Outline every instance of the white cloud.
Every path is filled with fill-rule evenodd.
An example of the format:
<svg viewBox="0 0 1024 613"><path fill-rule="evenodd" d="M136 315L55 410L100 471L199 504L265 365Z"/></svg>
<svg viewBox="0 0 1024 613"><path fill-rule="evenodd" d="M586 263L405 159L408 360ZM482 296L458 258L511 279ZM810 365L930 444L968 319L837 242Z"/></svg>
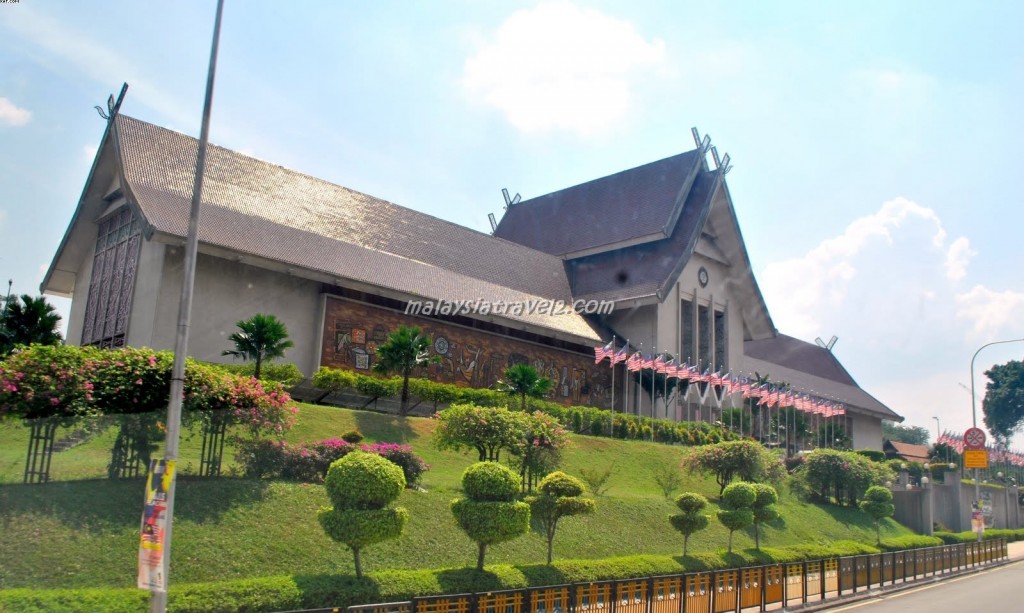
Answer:
<svg viewBox="0 0 1024 613"><path fill-rule="evenodd" d="M769 264L761 275L762 286L776 325L784 332L806 339L833 332L831 328L839 325L847 315L859 319L868 315L864 302L870 301L881 311L883 305L891 305L888 315L879 311L877 326L891 327L905 313L917 318L921 309L929 310L937 294L943 294L936 288L947 285L953 266L965 266L970 253L966 239L958 238L947 251L944 247L947 235L939 218L933 210L904 198L897 198L884 203L876 213L852 221L839 236L826 239L801 257Z"/></svg>
<svg viewBox="0 0 1024 613"><path fill-rule="evenodd" d="M1000 292L991 290L981 285L976 285L970 291L956 295L957 316L972 322L973 340L991 340L999 337L1001 332L1019 334L1021 323L1021 317L1024 312L1024 293L1008 290Z"/></svg>
<svg viewBox="0 0 1024 613"><path fill-rule="evenodd" d="M665 46L662 40L648 41L636 31L631 23L608 16L594 9L582 8L568 2L547 2L530 9L515 12L501 25L490 42L464 64L463 84L473 97L500 110L515 127L526 132L564 130L584 135L600 132L627 114L635 80L642 70L656 67L665 61Z"/></svg>
<svg viewBox="0 0 1024 613"><path fill-rule="evenodd" d="M960 237L951 244L947 252L946 265L946 271L947 277L952 281L960 281L966 274L968 265L971 258L978 254L970 248L969 240L965 237Z"/></svg>
<svg viewBox="0 0 1024 613"><path fill-rule="evenodd" d="M8 99L4 97L0 97L0 119L12 126L22 126L27 124L31 119L32 113L26 109L20 108Z"/></svg>

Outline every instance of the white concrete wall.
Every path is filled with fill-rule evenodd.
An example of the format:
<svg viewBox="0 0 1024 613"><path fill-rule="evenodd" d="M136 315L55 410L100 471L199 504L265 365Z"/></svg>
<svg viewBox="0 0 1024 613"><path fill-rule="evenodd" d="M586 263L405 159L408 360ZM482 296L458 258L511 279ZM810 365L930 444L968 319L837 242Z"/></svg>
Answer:
<svg viewBox="0 0 1024 613"><path fill-rule="evenodd" d="M881 419L860 413L850 413L850 420L852 424L850 435L852 439L852 444L854 449L872 449L881 451L883 438L882 434Z"/></svg>
<svg viewBox="0 0 1024 613"><path fill-rule="evenodd" d="M66 343L70 345L81 345L84 322L84 317L88 300L88 295L95 252L95 237L87 253L87 257L82 260L76 275L71 304L66 331Z"/></svg>
<svg viewBox="0 0 1024 613"><path fill-rule="evenodd" d="M284 323L295 346L287 351L282 361L295 363L306 375L312 374L319 349L317 342L322 322L317 319L320 309L320 283L211 256L200 254L197 262L188 353L196 359L228 363L232 358L221 356L221 352L233 347L227 337L236 330L236 322L259 313L274 315ZM174 349L183 270L184 251L182 247L146 242L141 255L128 338L128 344L149 346L158 349Z"/></svg>

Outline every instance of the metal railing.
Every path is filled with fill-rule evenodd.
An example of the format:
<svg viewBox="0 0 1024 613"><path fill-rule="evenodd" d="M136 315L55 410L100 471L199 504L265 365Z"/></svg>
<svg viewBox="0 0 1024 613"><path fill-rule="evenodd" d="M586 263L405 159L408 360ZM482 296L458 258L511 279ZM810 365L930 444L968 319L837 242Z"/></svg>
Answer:
<svg viewBox="0 0 1024 613"><path fill-rule="evenodd" d="M764 611L772 604L784 607L830 600L877 588L958 572L1007 558L1006 539L984 541L829 559L624 580L611 580L479 593L468 593L414 598L410 601L353 606L346 608L347 613L723 613L751 610Z"/></svg>

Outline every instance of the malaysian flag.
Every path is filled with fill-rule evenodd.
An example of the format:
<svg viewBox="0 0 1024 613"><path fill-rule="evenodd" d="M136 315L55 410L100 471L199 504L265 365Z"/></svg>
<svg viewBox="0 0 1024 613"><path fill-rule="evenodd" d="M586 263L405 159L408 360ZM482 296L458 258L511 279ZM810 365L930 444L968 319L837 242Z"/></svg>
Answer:
<svg viewBox="0 0 1024 613"><path fill-rule="evenodd" d="M605 347L594 347L595 355L595 364L600 363L603 359L612 357L615 353L614 346L614 337Z"/></svg>
<svg viewBox="0 0 1024 613"><path fill-rule="evenodd" d="M677 366L674 358L672 358L664 363L664 368L661 372L665 374L667 378L677 376Z"/></svg>
<svg viewBox="0 0 1024 613"><path fill-rule="evenodd" d="M651 354L648 354L642 361L640 368L643 369L650 369L654 367L654 360Z"/></svg>
<svg viewBox="0 0 1024 613"><path fill-rule="evenodd" d="M626 360L626 366L627 370L632 371L637 371L641 369L642 359L638 350Z"/></svg>
<svg viewBox="0 0 1024 613"><path fill-rule="evenodd" d="M626 343L622 349L613 355L612 355L610 360L612 365L618 364L618 363L626 361L628 357L628 339Z"/></svg>

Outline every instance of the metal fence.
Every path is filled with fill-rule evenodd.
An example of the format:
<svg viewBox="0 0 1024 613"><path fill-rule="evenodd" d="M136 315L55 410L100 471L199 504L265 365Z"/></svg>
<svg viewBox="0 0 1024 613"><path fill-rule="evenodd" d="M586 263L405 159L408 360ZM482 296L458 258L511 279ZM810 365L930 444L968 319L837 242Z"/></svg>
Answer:
<svg viewBox="0 0 1024 613"><path fill-rule="evenodd" d="M469 593L415 598L411 601L353 606L345 609L349 613L716 613L764 610L835 599L871 589L957 572L998 561L1008 557L1005 538L987 541L810 561L625 580L612 580L480 593ZM321 609L336 612L341 609Z"/></svg>

